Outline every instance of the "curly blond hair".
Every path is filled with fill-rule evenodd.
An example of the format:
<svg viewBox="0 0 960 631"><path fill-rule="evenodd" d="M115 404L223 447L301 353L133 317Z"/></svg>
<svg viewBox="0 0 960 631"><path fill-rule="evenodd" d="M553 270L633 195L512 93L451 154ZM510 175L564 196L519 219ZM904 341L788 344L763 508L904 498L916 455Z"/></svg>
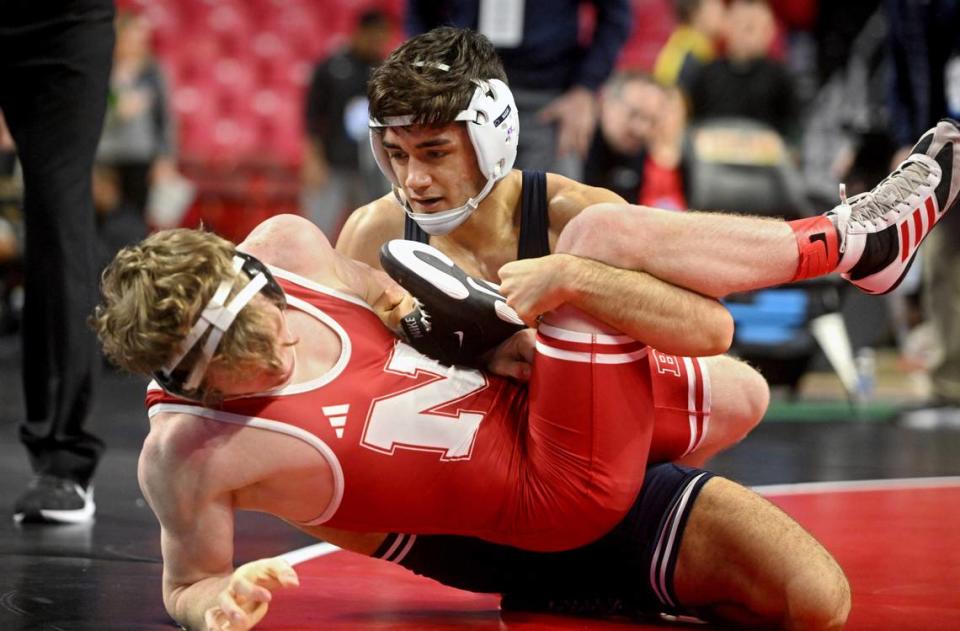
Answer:
<svg viewBox="0 0 960 631"><path fill-rule="evenodd" d="M123 248L101 275L101 301L90 320L109 360L127 371L149 375L163 368L180 350L181 344L224 278L236 277L230 296L240 291L249 281L245 274L235 272L232 265L235 245L212 233L200 230L174 229L155 233L136 245ZM281 363L277 352L275 324L271 321L265 308L254 301L243 308L223 338L210 364L232 371L248 370L254 368L278 369ZM200 356L203 343L208 332L181 361L173 373L189 373ZM205 380L199 387L205 401L218 399L221 394L207 390Z"/></svg>

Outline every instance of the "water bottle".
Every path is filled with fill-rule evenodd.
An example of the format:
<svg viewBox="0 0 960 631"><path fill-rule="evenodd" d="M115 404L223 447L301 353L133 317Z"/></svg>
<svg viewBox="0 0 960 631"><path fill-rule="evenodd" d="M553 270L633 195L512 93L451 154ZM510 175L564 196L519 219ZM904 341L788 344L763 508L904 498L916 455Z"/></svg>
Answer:
<svg viewBox="0 0 960 631"><path fill-rule="evenodd" d="M858 378L857 383L857 399L859 403L866 403L872 400L875 392L876 382L876 361L874 348L869 347L864 347L859 349L856 355L856 365Z"/></svg>

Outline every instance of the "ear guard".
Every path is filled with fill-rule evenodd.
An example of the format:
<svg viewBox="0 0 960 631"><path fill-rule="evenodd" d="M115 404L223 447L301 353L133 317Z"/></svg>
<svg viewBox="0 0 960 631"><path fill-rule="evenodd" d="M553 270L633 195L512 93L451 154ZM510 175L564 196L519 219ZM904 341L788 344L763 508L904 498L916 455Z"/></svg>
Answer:
<svg viewBox="0 0 960 631"><path fill-rule="evenodd" d="M516 158L519 129L519 117L512 93L505 83L497 79L475 80L477 86L467 108L458 114L454 121L465 122L469 137L474 148L480 170L486 178L496 180L505 176L513 167ZM394 186L401 187L400 183L390 163L389 157L382 143L382 128L416 124L416 116L404 116L386 117L382 121L370 118L370 142L376 162L382 172Z"/></svg>
<svg viewBox="0 0 960 631"><path fill-rule="evenodd" d="M251 280L227 305L226 300L235 282L235 276L223 280L182 343L178 353L160 370L154 372L153 377L164 390L170 394L187 399L198 400L202 397L198 390L207 366L217 349L224 333L228 330L241 310L259 293L263 295L282 308L286 305L285 294L267 267L255 257L239 251L234 251L233 268L236 273L243 273ZM190 371L176 370L178 366L209 329L213 329L204 344L202 356Z"/></svg>

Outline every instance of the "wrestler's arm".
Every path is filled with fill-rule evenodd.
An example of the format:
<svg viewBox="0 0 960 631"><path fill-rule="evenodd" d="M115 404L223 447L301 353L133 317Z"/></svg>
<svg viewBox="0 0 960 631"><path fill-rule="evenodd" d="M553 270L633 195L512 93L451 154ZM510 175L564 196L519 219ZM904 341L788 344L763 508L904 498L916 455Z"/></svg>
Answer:
<svg viewBox="0 0 960 631"><path fill-rule="evenodd" d="M343 255L366 264L375 269L380 269L379 252L381 245L390 239L403 238L404 222L404 214L391 193L353 211L345 223L338 237L335 247L336 251Z"/></svg>
<svg viewBox="0 0 960 631"><path fill-rule="evenodd" d="M616 268L590 259L564 254L554 254L537 259L530 259L509 263L500 269L501 289L508 302L528 324L535 322L538 316L565 303L573 305L630 337L670 354L693 356L719 355L728 349L733 336L733 320L726 308L718 301L672 285L643 272Z"/></svg>
<svg viewBox="0 0 960 631"><path fill-rule="evenodd" d="M395 331L399 330L399 319L413 307L413 300L408 293L379 268L378 256L374 254L375 266L368 263L364 242L353 242L348 246L342 242L338 246L362 257L355 260L343 252L334 250L327 238L317 226L303 217L291 215L277 215L265 221L251 232L238 248L266 262L320 283L342 290L363 300L374 309L388 327ZM354 212L345 231L360 237L368 237L375 241L379 232L387 229L375 218L390 211L379 212L375 202ZM379 252L379 241L372 250Z"/></svg>
<svg viewBox="0 0 960 631"><path fill-rule="evenodd" d="M585 258L557 255L508 263L500 270L501 290L508 298L508 302L528 324L533 324L538 316L564 303L569 303L628 335L667 353L694 356L716 355L727 350L733 335L733 318L719 301L665 282L641 271L624 269ZM589 206L600 203L627 203L621 198L607 189L587 186L560 176L551 175L548 184L549 207L551 227L558 235L569 221Z"/></svg>
<svg viewBox="0 0 960 631"><path fill-rule="evenodd" d="M210 472L202 470L204 465L177 456L177 449L148 438L141 455L138 476L144 496L160 521L163 564L162 594L165 608L173 619L188 629L227 629L243 631L253 627L266 612L270 598L270 590L298 584L296 574L289 564L279 559L265 559L246 564L235 570L233 566L234 509L231 492L204 492L202 481L211 479Z"/></svg>

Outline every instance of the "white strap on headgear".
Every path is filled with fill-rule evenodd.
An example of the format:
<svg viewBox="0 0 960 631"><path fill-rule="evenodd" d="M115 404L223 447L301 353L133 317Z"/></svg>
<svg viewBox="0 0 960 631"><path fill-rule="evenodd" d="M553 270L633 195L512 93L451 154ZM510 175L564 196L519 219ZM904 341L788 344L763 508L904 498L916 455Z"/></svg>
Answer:
<svg viewBox="0 0 960 631"><path fill-rule="evenodd" d="M181 346L179 353L163 367L163 374L169 376L207 331L213 327L203 347L203 351L184 385L185 390L193 390L200 384L209 362L218 348L224 334L231 326L240 312L267 283L267 277L259 271L228 304L224 304L235 282L236 277L222 280L213 296L204 308L199 318L190 331ZM234 273L240 273L245 262L243 258L236 256L232 260Z"/></svg>

